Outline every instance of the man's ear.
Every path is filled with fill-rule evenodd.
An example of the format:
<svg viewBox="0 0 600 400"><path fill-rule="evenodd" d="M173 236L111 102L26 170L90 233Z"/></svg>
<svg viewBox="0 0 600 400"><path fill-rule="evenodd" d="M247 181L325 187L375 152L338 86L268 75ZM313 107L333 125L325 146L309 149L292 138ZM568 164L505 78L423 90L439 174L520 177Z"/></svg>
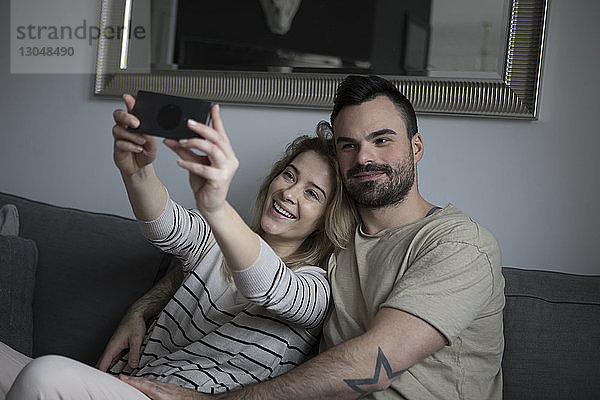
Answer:
<svg viewBox="0 0 600 400"><path fill-rule="evenodd" d="M416 163L420 161L424 154L424 146L421 135L417 131L412 138L411 143L414 158L414 162Z"/></svg>

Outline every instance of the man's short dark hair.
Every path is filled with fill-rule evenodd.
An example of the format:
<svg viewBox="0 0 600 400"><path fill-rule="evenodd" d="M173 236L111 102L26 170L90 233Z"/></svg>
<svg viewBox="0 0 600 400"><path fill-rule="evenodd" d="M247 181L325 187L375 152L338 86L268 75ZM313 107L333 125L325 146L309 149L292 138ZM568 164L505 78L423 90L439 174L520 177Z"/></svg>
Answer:
<svg viewBox="0 0 600 400"><path fill-rule="evenodd" d="M402 116L406 126L408 138L411 139L418 131L416 115L413 107L409 100L402 94L392 82L378 76L373 76L349 75L339 84L334 100L334 107L330 119L332 126L335 119L343 107L351 105L359 105L382 95L388 97L396 107Z"/></svg>

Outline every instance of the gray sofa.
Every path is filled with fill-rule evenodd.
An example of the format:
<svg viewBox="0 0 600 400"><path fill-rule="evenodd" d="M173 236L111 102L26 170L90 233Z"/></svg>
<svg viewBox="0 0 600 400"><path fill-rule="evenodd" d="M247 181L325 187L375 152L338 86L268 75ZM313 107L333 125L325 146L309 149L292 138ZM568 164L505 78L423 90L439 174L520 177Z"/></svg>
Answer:
<svg viewBox="0 0 600 400"><path fill-rule="evenodd" d="M19 212L19 237L4 235L0 236L0 338L25 354L36 356L47 354L62 354L90 364L95 364L112 333L129 305L147 291L165 272L171 257L157 250L142 237L137 222L121 217L59 207L0 193L0 206L13 203Z"/></svg>
<svg viewBox="0 0 600 400"><path fill-rule="evenodd" d="M164 274L172 258L155 249L142 237L135 221L121 217L59 207L7 194L0 193L0 205L13 204L18 208L20 227L18 236L0 235L0 338L29 355L61 354L92 364L96 362L113 330L129 305L152 286ZM504 398L510 400L529 399L600 399L600 276L580 276L553 272L504 268L506 303L504 318L505 350L503 361Z"/></svg>

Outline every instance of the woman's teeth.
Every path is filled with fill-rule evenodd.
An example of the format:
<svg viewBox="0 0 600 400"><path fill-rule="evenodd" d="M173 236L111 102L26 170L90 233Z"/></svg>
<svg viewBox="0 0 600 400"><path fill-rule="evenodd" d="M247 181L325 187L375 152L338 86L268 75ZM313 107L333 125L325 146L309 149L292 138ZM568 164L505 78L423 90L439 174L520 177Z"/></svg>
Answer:
<svg viewBox="0 0 600 400"><path fill-rule="evenodd" d="M295 219L295 217L291 214L279 206L277 202L274 201L273 204L273 208L280 214L286 217L286 218Z"/></svg>

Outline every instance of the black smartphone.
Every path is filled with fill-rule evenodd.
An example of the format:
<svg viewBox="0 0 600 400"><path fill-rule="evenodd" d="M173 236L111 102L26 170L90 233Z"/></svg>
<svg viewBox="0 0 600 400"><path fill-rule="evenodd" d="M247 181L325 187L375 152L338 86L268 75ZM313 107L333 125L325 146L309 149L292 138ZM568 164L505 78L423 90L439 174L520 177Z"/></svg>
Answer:
<svg viewBox="0 0 600 400"><path fill-rule="evenodd" d="M187 128L187 120L191 119L207 125L210 123L210 110L212 103L205 100L175 96L140 90L137 95L135 104L131 113L139 119L140 125L136 128L129 128L129 131L134 132L174 139L193 138L199 136Z"/></svg>

